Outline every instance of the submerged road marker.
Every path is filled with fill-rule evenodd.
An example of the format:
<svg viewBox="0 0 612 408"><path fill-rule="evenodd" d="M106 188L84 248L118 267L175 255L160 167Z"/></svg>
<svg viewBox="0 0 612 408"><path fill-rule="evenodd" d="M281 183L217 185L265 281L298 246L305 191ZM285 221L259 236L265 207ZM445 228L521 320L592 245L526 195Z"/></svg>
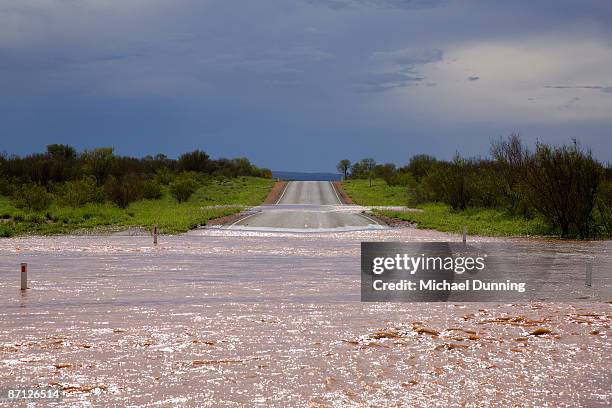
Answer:
<svg viewBox="0 0 612 408"><path fill-rule="evenodd" d="M467 238L467 226L464 225L463 228L463 235L462 239L464 244L466 244Z"/></svg>
<svg viewBox="0 0 612 408"><path fill-rule="evenodd" d="M27 263L21 263L21 289L22 291L28 289L27 284Z"/></svg>
<svg viewBox="0 0 612 408"><path fill-rule="evenodd" d="M153 244L156 245L157 245L158 241L158 233L157 224L153 224L152 226Z"/></svg>
<svg viewBox="0 0 612 408"><path fill-rule="evenodd" d="M585 286L588 287L592 287L592 263L588 262L586 263L586 267Z"/></svg>

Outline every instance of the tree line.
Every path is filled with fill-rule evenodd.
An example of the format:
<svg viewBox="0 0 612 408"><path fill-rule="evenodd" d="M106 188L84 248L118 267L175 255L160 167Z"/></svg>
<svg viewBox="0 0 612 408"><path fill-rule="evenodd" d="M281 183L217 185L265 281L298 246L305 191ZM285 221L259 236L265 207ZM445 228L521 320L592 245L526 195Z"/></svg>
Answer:
<svg viewBox="0 0 612 408"><path fill-rule="evenodd" d="M532 151L522 141L517 133L492 142L489 158L464 158L457 153L451 161L438 160L434 157L422 154L413 156L407 165L397 168L394 163L378 164L370 157L354 163L344 159L339 162L337 168L346 178L367 179L381 178L389 185L404 186L408 191L409 205L416 205L428 202L440 202L448 204L455 210L463 210L469 207L498 208L529 218L542 217L554 232L563 237L579 237L584 239L596 237L612 237L612 168L597 161L590 150L582 148L575 140L570 145L554 146L539 142Z"/></svg>
<svg viewBox="0 0 612 408"><path fill-rule="evenodd" d="M11 197L17 207L40 211L45 210L54 200L59 204L75 207L90 203L109 201L123 208L127 207L131 202L143 199L155 199L161 197L166 188L179 203L187 200L197 188L211 178L234 178L240 176L248 176L272 178L271 170L255 166L246 158L224 159L211 159L207 153L197 150L180 155L178 159L172 159L162 154L140 158L117 155L112 147L103 147L79 152L72 146L61 144L47 145L46 152L33 154L22 157L15 155L0 154L0 195Z"/></svg>

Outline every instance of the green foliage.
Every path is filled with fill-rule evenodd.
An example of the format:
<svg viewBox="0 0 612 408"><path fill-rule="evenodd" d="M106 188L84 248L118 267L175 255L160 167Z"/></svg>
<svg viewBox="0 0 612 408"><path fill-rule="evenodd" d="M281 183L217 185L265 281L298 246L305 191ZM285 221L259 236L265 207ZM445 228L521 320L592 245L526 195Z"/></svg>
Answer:
<svg viewBox="0 0 612 408"><path fill-rule="evenodd" d="M155 174L154 179L158 184L165 186L169 185L174 179L175 176L173 172L166 167L159 167L161 168L157 169Z"/></svg>
<svg viewBox="0 0 612 408"><path fill-rule="evenodd" d="M386 179L385 180L389 186L400 186L414 188L416 187L416 181L412 174L408 172L395 172Z"/></svg>
<svg viewBox="0 0 612 408"><path fill-rule="evenodd" d="M351 161L347 159L344 159L339 161L336 168L338 172L342 174L343 175L343 179L346 180L348 176L348 173L351 167Z"/></svg>
<svg viewBox="0 0 612 408"><path fill-rule="evenodd" d="M179 205L167 192L161 198L153 200L143 200L131 203L127 208L123 209L110 203L88 203L80 207L72 207L54 203L43 214L26 208L17 209L8 198L0 197L0 236L10 236L24 234L61 234L90 229L117 230L133 227L149 228L153 224L157 224L161 233L179 233L204 224L210 219L232 214L240 211L243 207L260 204L267 195L274 182L268 179L246 177L237 179L218 178L212 179L194 193L190 200Z"/></svg>
<svg viewBox="0 0 612 408"><path fill-rule="evenodd" d="M350 178L357 179L361 179L372 178L374 175L374 170L376 166L375 160L371 158L365 158L358 162L354 163L351 167L351 174Z"/></svg>
<svg viewBox="0 0 612 408"><path fill-rule="evenodd" d="M432 167L437 161L434 157L424 154L420 154L414 156L410 159L408 164L405 169L412 174L417 181L419 181L428 174Z"/></svg>
<svg viewBox="0 0 612 408"><path fill-rule="evenodd" d="M368 180L358 179L350 179L342 182L342 186L345 191L352 199L357 204L371 206L377 205L404 206L408 204L408 189L403 186L389 186L384 180L378 179L373 179L371 188Z"/></svg>
<svg viewBox="0 0 612 408"><path fill-rule="evenodd" d="M73 160L77 157L77 153L75 149L71 146L62 144L51 144L47 146L47 153L50 158L57 160L62 160L66 161L69 160Z"/></svg>
<svg viewBox="0 0 612 408"><path fill-rule="evenodd" d="M9 180L5 178L0 178L0 195L3 196L12 196L16 187L17 182Z"/></svg>
<svg viewBox="0 0 612 408"><path fill-rule="evenodd" d="M86 176L81 179L73 181L68 181L57 186L56 191L56 195L57 199L61 204L72 207L79 207L84 205L87 203L99 203L105 200L104 190L97 186L96 179L92 176Z"/></svg>
<svg viewBox="0 0 612 408"><path fill-rule="evenodd" d="M45 188L36 184L25 184L16 189L13 195L13 201L16 208L26 209L36 211L42 211L48 208L51 204L53 198L51 194L49 194Z"/></svg>
<svg viewBox="0 0 612 408"><path fill-rule="evenodd" d="M559 228L563 238L577 233L581 238L589 238L592 234L592 214L596 201L597 191L602 180L603 172L601 165L594 160L591 153L582 151L575 142L572 146L552 147L539 143L533 156L529 156L526 163L525 180L529 190L529 197L534 208L547 219L552 226Z"/></svg>
<svg viewBox="0 0 612 408"><path fill-rule="evenodd" d="M86 150L81 154L81 158L83 161L83 169L86 174L94 176L99 186L105 183L106 179L109 175L115 158L114 153L114 149L109 147L104 148L98 148L91 150Z"/></svg>
<svg viewBox="0 0 612 408"><path fill-rule="evenodd" d="M143 183L142 188L142 195L144 199L149 199L149 200L161 198L163 194L163 190L161 185L157 181L153 180L148 180Z"/></svg>
<svg viewBox="0 0 612 408"><path fill-rule="evenodd" d="M443 215L456 219L458 214L466 214L473 210L480 214L488 214L489 210L505 215L491 218L503 225L508 217L512 217L512 223L526 223L532 225L533 220L537 220L537 230L566 237L579 237L585 239L593 237L612 237L612 194L609 186L612 181L612 170L604 167L594 159L590 151L581 149L577 143L556 147L538 143L534 152L530 152L522 143L517 134L493 143L491 150L493 160L481 159L466 159L456 155L452 161L437 161L432 157L424 155L413 156L408 166L396 169L391 165L377 165L373 171L386 180L385 186L376 181L369 193L363 184L345 182L345 191L360 205L422 205L428 203L440 203L449 206L455 212ZM352 167L352 182L367 175L366 166L363 160ZM390 198L389 189L398 185L405 186L404 202ZM430 225L437 229L444 228L444 222L434 219L420 219L422 225ZM522 234L523 228L498 231L491 227L478 229L495 233L513 233ZM441 215L441 211L430 211L430 213ZM548 228L540 228L543 222Z"/></svg>
<svg viewBox="0 0 612 408"><path fill-rule="evenodd" d="M121 208L126 208L129 204L142 198L143 198L143 181L137 174L130 173L120 179L110 176L105 186L105 188L108 198L114 203Z"/></svg>
<svg viewBox="0 0 612 408"><path fill-rule="evenodd" d="M543 235L551 233L550 227L540 218L529 219L524 217L512 214L505 210L490 208L471 208L464 210L453 210L449 205L437 203L439 204L428 204L421 206L422 212L404 211L374 210L375 214L381 215L414 223L421 229L434 229L446 232L461 233L463 226L467 226L468 234L492 236L522 236Z"/></svg>
<svg viewBox="0 0 612 408"><path fill-rule="evenodd" d="M179 158L178 162L179 164L179 168L184 171L205 172L209 171L212 165L209 156L205 152L198 150L191 152L182 154Z"/></svg>
<svg viewBox="0 0 612 408"><path fill-rule="evenodd" d="M598 235L612 237L612 182L604 182L600 187L597 198L594 219L594 226Z"/></svg>
<svg viewBox="0 0 612 408"><path fill-rule="evenodd" d="M172 196L176 199L179 204L188 200L198 188L198 180L191 175L184 173L175 179L169 186L169 190Z"/></svg>

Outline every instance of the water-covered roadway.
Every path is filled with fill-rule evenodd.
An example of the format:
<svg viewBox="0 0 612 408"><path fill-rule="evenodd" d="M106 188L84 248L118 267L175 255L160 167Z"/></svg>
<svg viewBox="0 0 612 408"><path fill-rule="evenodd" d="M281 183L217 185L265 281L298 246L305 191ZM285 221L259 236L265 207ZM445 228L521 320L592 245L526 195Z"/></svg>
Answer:
<svg viewBox="0 0 612 408"><path fill-rule="evenodd" d="M341 201L332 183L324 181L296 181L289 182L276 204L256 207L247 215L239 220L224 227L232 229L268 231L289 231L320 232L332 229L338 231L347 230L379 229L384 228L373 219L361 213L363 208L356 206L344 206Z"/></svg>

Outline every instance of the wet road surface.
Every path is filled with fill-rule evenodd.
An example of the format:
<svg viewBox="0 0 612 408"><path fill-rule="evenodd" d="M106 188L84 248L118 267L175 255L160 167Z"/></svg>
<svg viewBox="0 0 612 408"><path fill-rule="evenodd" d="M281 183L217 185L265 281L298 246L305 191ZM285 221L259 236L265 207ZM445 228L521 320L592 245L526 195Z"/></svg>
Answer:
<svg viewBox="0 0 612 408"><path fill-rule="evenodd" d="M260 231L302 231L307 232L324 231L330 229L347 230L370 229L377 229L384 228L377 221L361 213L363 209L357 206L343 206L339 197L332 183L324 181L295 181L288 183L276 205L261 206L254 209L252 213L241 219L224 227L234 229Z"/></svg>

